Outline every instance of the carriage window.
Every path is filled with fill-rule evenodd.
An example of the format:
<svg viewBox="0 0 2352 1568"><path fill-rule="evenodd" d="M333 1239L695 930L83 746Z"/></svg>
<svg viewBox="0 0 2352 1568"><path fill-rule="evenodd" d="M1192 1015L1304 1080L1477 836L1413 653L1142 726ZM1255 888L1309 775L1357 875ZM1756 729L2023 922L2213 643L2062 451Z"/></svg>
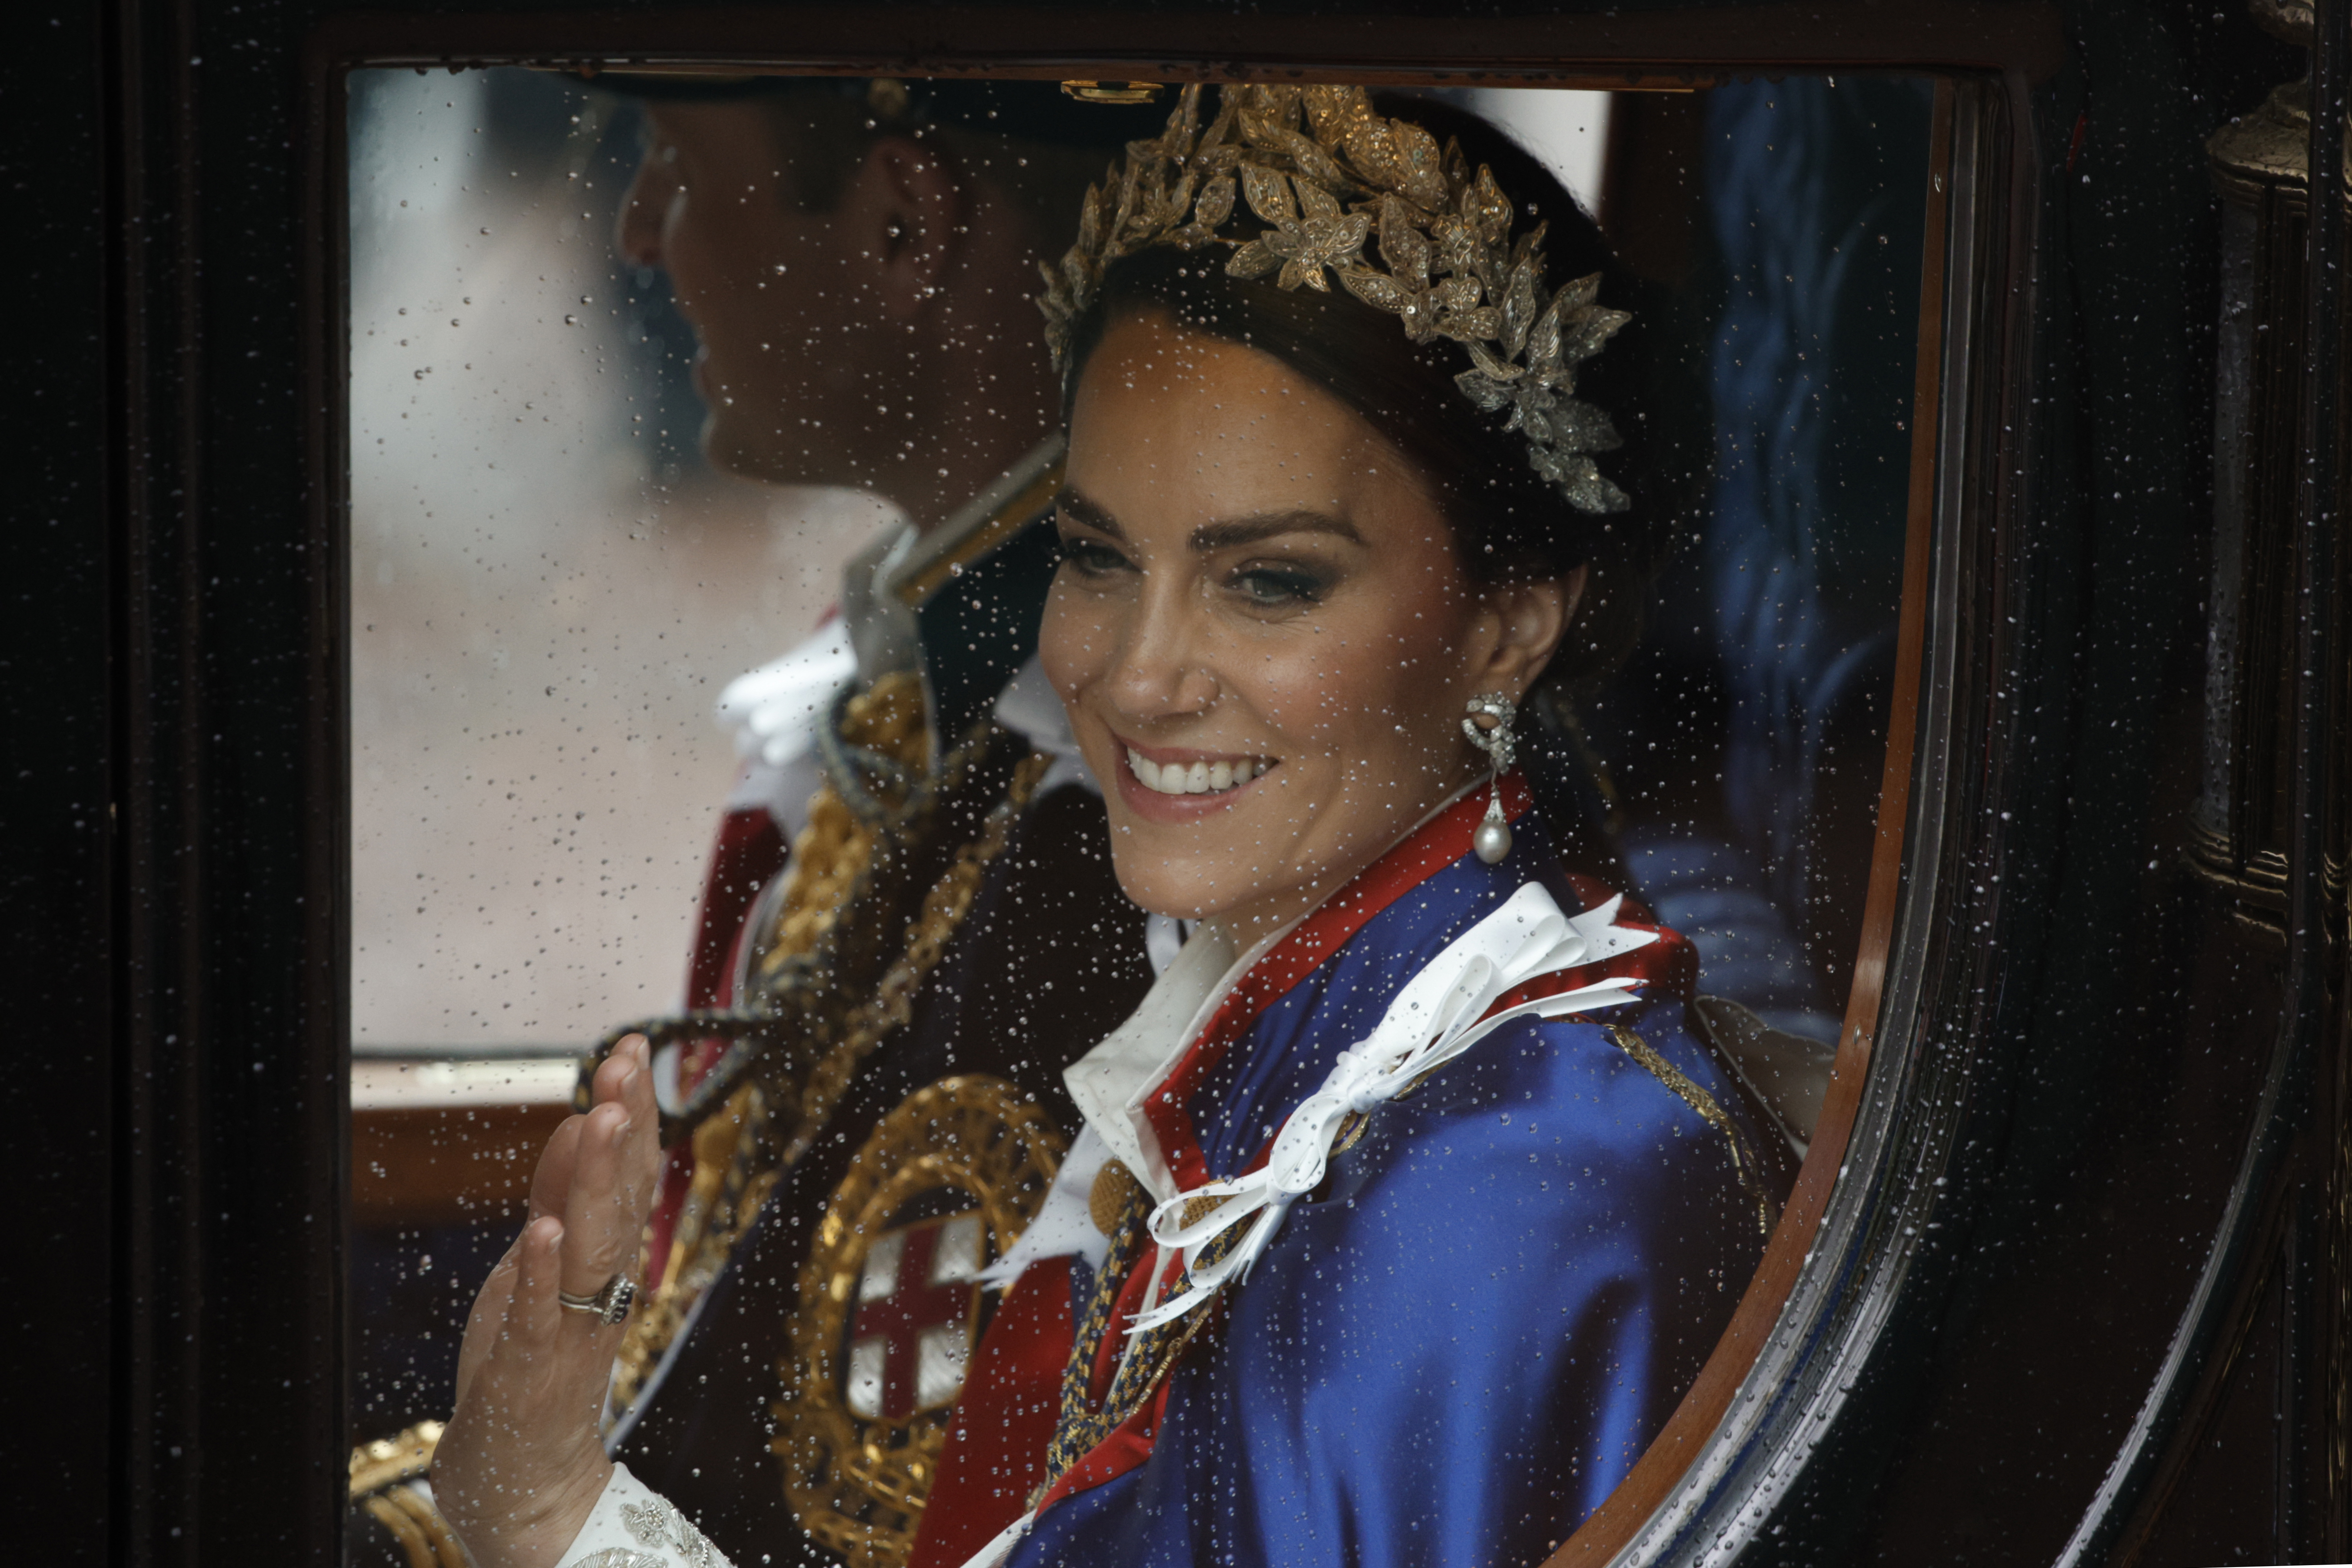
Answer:
<svg viewBox="0 0 2352 1568"><path fill-rule="evenodd" d="M640 1472L708 1480L707 1530L739 1564L811 1542L856 1563L906 1563L950 1423L1023 1234L1042 1218L1088 1102L1062 1079L1204 939L1188 907L1148 914L1104 822L1129 789L1144 816L1307 772L1268 727L1234 759L1120 732L1128 751L1092 752L1040 627L1074 573L1099 607L1153 570L1146 526L1082 489L1084 398L1071 434L1034 293L1038 261L1061 269L1087 186L1178 108L1176 91L1134 84L404 69L354 71L349 94L349 391L357 1424L363 1442L446 1417L467 1303L519 1223L537 1148L568 1109L578 1058L622 1023L667 1018L656 1070L676 1152L614 1389L614 1437ZM1672 1023L1640 1026L1715 1065L1718 1121L1764 1140L1739 1168L1769 1217L1811 1138L1858 962L1895 687L1926 214L1930 95L1916 80L1839 76L1643 91L1400 88L1381 112L1490 124L1527 163L1499 220L1607 261L1605 307L1633 316L1576 382L1621 400L1590 458L1632 504L1570 511L1592 586L1567 636L1617 639L1519 705L1518 761L1563 899L1627 894L1630 912L1687 941ZM1402 342L1402 316L1346 295L1349 265L1404 276L1407 244L1374 200L1351 214L1303 178L1244 189L1230 210L1263 229L1265 289L1307 283ZM1255 628L1323 605L1309 568L1236 563ZM1511 353L1507 247L1486 301ZM1466 750L1453 761L1477 803L1504 794ZM927 1050L942 1065L923 1081L872 1087ZM382 1503L412 1449L381 1449ZM1240 256L1222 241L1167 256Z"/></svg>
<svg viewBox="0 0 2352 1568"><path fill-rule="evenodd" d="M370 1428L445 1415L463 1309L512 1224L511 1202L572 1084L573 1060L607 1025L675 1006L714 824L740 760L712 709L730 679L807 635L833 598L840 564L884 520L871 500L844 491L752 485L713 468L698 449L692 336L658 275L615 257L614 217L637 163L642 123L635 107L529 70L425 74L357 71L350 95L350 365L354 1193L362 1229L358 1407Z"/></svg>

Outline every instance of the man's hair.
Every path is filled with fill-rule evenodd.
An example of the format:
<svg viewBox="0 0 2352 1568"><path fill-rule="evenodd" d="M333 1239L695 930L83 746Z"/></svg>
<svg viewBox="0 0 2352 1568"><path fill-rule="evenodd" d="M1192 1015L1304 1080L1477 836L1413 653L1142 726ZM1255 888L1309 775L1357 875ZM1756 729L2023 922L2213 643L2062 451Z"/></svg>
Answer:
<svg viewBox="0 0 2352 1568"><path fill-rule="evenodd" d="M1087 186L1101 179L1122 149L1109 142L1098 147L1075 146L990 132L961 125L886 121L871 106L851 99L794 94L767 100L767 113L780 161L778 196L798 211L823 214L835 210L874 143L891 136L906 136L937 149L962 175L986 182L1007 199L1037 239L1041 252L1057 254L1066 234L1073 232Z"/></svg>

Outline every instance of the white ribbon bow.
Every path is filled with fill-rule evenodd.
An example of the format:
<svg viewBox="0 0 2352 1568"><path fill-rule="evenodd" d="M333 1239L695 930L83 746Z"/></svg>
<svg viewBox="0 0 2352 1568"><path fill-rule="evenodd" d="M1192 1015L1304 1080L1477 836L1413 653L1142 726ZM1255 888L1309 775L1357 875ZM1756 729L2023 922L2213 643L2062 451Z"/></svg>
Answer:
<svg viewBox="0 0 2352 1568"><path fill-rule="evenodd" d="M1565 916L1544 887L1529 883L1445 949L1402 990L1371 1034L1340 1054L1320 1089L1292 1112L1275 1137L1265 1165L1249 1173L1181 1193L1157 1206L1148 1220L1150 1235L1163 1247L1182 1247L1192 1288L1134 1318L1130 1336L1170 1321L1209 1302L1229 1279L1243 1279L1269 1245L1291 1204L1321 1184L1332 1144L1349 1113L1368 1113L1505 1024L1528 1014L1549 1019L1631 1001L1638 979L1617 978L1523 1003L1485 1017L1497 998L1538 976L1601 962L1655 942L1657 934L1615 927L1620 897L1574 917ZM1250 1230L1223 1258L1202 1267L1200 1257L1214 1238L1245 1223ZM1225 1200L1187 1225L1182 1215L1199 1199Z"/></svg>

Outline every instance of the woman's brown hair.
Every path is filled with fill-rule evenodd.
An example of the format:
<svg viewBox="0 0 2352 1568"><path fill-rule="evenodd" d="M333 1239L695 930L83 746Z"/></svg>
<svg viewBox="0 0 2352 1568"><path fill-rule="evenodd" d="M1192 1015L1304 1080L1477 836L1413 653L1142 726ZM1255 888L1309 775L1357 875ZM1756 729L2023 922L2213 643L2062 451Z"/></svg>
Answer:
<svg viewBox="0 0 2352 1568"><path fill-rule="evenodd" d="M1606 673L1633 647L1677 506L1675 490L1654 460L1655 426L1643 395L1644 320L1635 282L1618 263L1596 225L1546 167L1489 121L1440 101L1379 95L1376 112L1416 122L1443 143L1455 141L1473 169L1484 163L1515 206L1514 231L1546 221L1547 288L1600 272L1600 301L1635 313L1599 357L1578 367L1576 395L1606 410L1624 441L1599 463L1632 502L1628 510L1599 515L1580 510L1531 467L1527 438L1471 402L1454 383L1469 356L1450 340L1414 344L1396 320L1343 292L1278 289L1270 279L1236 280L1224 271L1223 252L1152 248L1111 263L1093 306L1075 328L1065 398L1111 320L1133 310L1168 310L1183 328L1264 351L1327 388L1360 413L1421 470L1441 498L1467 571L1479 582L1562 576L1582 565L1590 570L1580 609L1543 684L1566 689Z"/></svg>

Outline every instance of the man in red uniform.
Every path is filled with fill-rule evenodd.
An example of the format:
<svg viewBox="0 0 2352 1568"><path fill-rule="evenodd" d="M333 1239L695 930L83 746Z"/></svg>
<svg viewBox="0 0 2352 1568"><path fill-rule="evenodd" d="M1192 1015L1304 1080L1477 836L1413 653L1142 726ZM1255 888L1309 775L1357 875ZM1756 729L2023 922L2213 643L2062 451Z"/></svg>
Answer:
<svg viewBox="0 0 2352 1568"><path fill-rule="evenodd" d="M622 258L665 272L699 344L693 382L708 410L701 445L714 465L750 479L865 489L905 519L850 564L837 615L809 642L730 684L719 705L745 759L713 850L689 969L687 1006L731 1016L656 1030L665 1111L685 1111L615 1385L610 1441L641 1476L693 1510L719 1547L746 1563L807 1542L810 1558L889 1568L903 1563L987 1307L976 1279L1028 1221L1078 1122L1058 1073L1125 1016L1178 938L1148 926L1115 883L1100 800L1031 657L1054 549L1041 519L1060 479L1059 391L1036 328L1037 266L1059 258L1082 195L1129 136L1154 134L1165 111L1076 101L1050 84L634 76L604 79L645 100L646 149L619 222Z"/></svg>
<svg viewBox="0 0 2352 1568"><path fill-rule="evenodd" d="M732 684L721 701L747 759L715 848L689 979L689 1007L763 1007L810 1017L797 1068L771 1036L754 1110L740 1092L678 1153L646 1262L652 1301L617 1375L614 1441L633 1464L710 1500L706 1530L746 1561L796 1534L856 1563L901 1562L984 1310L975 1278L1024 1222L1075 1122L1057 1070L1116 1024L1149 982L1144 924L1112 878L1098 795L1030 660L1052 550L1039 519L1059 481L1059 388L1038 342L1033 298L1039 263L1058 258L1081 194L1127 133L1150 133L1159 119L1076 101L1042 84L905 84L885 79L649 94L647 150L620 222L623 257L664 270L701 344L694 378L709 411L702 444L715 464L751 478L864 489L908 520L851 563L838 616L810 643ZM686 1037L663 1056L673 1105L683 1105L720 1055L721 1038Z"/></svg>

